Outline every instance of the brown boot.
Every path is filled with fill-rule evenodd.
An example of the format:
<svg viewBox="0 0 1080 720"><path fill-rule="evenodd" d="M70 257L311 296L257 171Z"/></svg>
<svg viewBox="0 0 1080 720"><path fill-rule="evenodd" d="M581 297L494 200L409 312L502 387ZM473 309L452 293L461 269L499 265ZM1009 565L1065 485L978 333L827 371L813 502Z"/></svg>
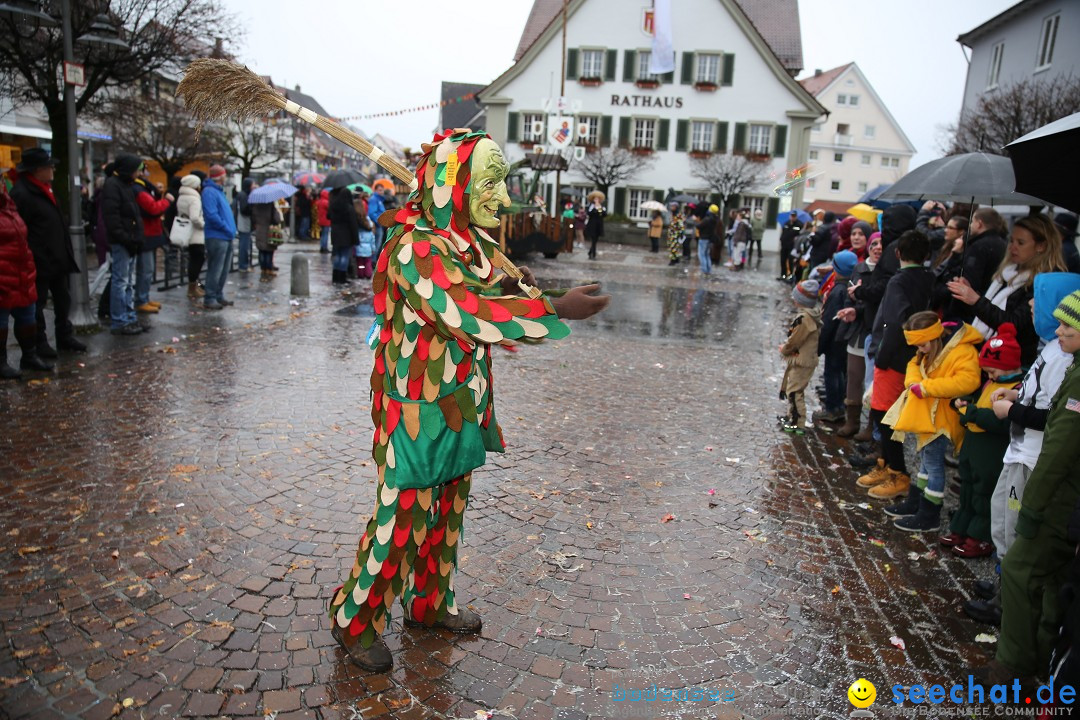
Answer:
<svg viewBox="0 0 1080 720"><path fill-rule="evenodd" d="M883 458L878 458L876 466L867 473L857 479L857 486L864 488L870 488L885 482L888 478L888 469Z"/></svg>
<svg viewBox="0 0 1080 720"><path fill-rule="evenodd" d="M851 437L859 430L859 426L861 413L861 405L854 405L848 404L845 409L846 415L844 425L837 430L836 435L840 437Z"/></svg>
<svg viewBox="0 0 1080 720"><path fill-rule="evenodd" d="M456 633L469 634L479 633L482 628L482 619L477 613L464 607L459 607L457 614L446 613L442 619L434 623L431 627L446 629ZM419 626L424 624L420 621L406 616L403 621L406 626Z"/></svg>
<svg viewBox="0 0 1080 720"><path fill-rule="evenodd" d="M883 500L892 499L908 493L911 483L909 476L903 473L888 469L888 478L883 482L870 488L868 493L870 497Z"/></svg>
<svg viewBox="0 0 1080 720"><path fill-rule="evenodd" d="M195 300L200 299L204 296L205 293L201 287L199 287L198 282L189 282L187 295L189 299Z"/></svg>
<svg viewBox="0 0 1080 720"><path fill-rule="evenodd" d="M379 673L389 671L392 667L393 662L391 653L381 636L376 636L374 643L369 648L363 648L359 641L346 642L345 631L334 622L331 634L346 653L352 663L365 670Z"/></svg>
<svg viewBox="0 0 1080 720"><path fill-rule="evenodd" d="M872 424L868 422L866 426L857 432L852 438L855 442L862 443L873 441L873 429Z"/></svg>

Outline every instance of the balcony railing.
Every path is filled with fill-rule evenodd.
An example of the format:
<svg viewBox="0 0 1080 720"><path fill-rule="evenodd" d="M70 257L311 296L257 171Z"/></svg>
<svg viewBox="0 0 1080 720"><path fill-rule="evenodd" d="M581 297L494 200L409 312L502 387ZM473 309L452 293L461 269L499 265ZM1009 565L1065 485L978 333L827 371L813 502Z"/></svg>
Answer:
<svg viewBox="0 0 1080 720"><path fill-rule="evenodd" d="M853 142L853 136L847 134L843 134L837 133L834 137L834 145L839 146L852 146Z"/></svg>

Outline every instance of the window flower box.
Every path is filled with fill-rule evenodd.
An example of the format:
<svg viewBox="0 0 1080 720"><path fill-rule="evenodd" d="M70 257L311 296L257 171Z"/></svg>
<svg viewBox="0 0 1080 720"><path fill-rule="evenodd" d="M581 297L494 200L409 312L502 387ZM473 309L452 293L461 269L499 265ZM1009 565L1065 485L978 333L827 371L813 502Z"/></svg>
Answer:
<svg viewBox="0 0 1080 720"><path fill-rule="evenodd" d="M529 150L533 149L537 143L531 140L523 140L519 142L519 145L522 149Z"/></svg>
<svg viewBox="0 0 1080 720"><path fill-rule="evenodd" d="M588 155L596 152L599 150L599 146L594 144L579 143L578 147L583 147Z"/></svg>
<svg viewBox="0 0 1080 720"><path fill-rule="evenodd" d="M771 155L767 153L757 153L752 151L746 153L747 158L753 162L757 162L764 163L770 162L772 159Z"/></svg>
<svg viewBox="0 0 1080 720"><path fill-rule="evenodd" d="M600 77L581 77L577 80L582 86L593 87L601 85L604 80Z"/></svg>
<svg viewBox="0 0 1080 720"><path fill-rule="evenodd" d="M695 82L693 86L695 90L709 92L715 92L718 88L718 84L714 82L700 81L699 82Z"/></svg>
<svg viewBox="0 0 1080 720"><path fill-rule="evenodd" d="M654 147L646 146L636 146L631 148L632 152L637 155L652 155L655 151Z"/></svg>
<svg viewBox="0 0 1080 720"><path fill-rule="evenodd" d="M660 87L660 81L657 79L639 79L634 82L636 87L640 88L649 89L654 89Z"/></svg>
<svg viewBox="0 0 1080 720"><path fill-rule="evenodd" d="M712 152L705 150L689 150L689 157L699 159L705 159L711 156Z"/></svg>

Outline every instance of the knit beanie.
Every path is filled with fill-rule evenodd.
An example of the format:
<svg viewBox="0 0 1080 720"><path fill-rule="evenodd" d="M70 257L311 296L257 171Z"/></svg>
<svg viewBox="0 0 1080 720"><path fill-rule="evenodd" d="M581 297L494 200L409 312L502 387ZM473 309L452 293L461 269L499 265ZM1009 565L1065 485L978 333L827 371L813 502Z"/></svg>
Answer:
<svg viewBox="0 0 1080 720"><path fill-rule="evenodd" d="M1055 341L1058 322L1055 318L1054 313L1060 302L1070 294L1080 289L1080 275L1067 272L1037 273L1034 282L1034 326L1039 337L1046 342Z"/></svg>
<svg viewBox="0 0 1080 720"><path fill-rule="evenodd" d="M806 280L796 284L793 290L792 295L793 300L802 307L812 308L816 306L818 302L819 283L814 280Z"/></svg>
<svg viewBox="0 0 1080 720"><path fill-rule="evenodd" d="M848 249L835 254L833 258L833 267L839 277L846 278L851 276L858 261L856 254Z"/></svg>
<svg viewBox="0 0 1080 720"><path fill-rule="evenodd" d="M882 233L876 231L868 236L867 246L875 239L882 239Z"/></svg>
<svg viewBox="0 0 1080 720"><path fill-rule="evenodd" d="M1053 316L1061 322L1076 330L1080 330L1080 289L1064 298L1054 311Z"/></svg>
<svg viewBox="0 0 1080 720"><path fill-rule="evenodd" d="M222 177L226 175L226 170L223 166L216 164L210 166L209 171L209 178L213 179L215 178Z"/></svg>
<svg viewBox="0 0 1080 720"><path fill-rule="evenodd" d="M869 223L865 221L860 220L852 225L851 230L853 230L857 228L862 230L865 238L869 239L873 231L872 227Z"/></svg>
<svg viewBox="0 0 1080 720"><path fill-rule="evenodd" d="M979 365L983 368L993 368L1005 371L1015 371L1021 367L1021 350L1016 337L1016 329L1012 323L1006 322L999 326L995 335L985 342L979 356Z"/></svg>

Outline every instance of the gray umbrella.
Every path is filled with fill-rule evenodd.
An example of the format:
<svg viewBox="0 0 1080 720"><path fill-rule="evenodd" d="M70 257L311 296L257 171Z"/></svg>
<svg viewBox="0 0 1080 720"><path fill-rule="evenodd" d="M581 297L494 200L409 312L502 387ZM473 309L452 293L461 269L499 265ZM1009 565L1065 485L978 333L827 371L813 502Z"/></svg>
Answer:
<svg viewBox="0 0 1080 720"><path fill-rule="evenodd" d="M1080 212L1080 192L1072 174L1080 158L1080 113L1076 113L1039 128L1010 143L1004 148L1010 155L1016 178L1016 189L1022 190L1053 204Z"/></svg>
<svg viewBox="0 0 1080 720"><path fill-rule="evenodd" d="M668 203L674 202L679 203L697 202L698 198L685 194L679 194L671 197L667 199Z"/></svg>
<svg viewBox="0 0 1080 720"><path fill-rule="evenodd" d="M968 153L941 158L916 168L892 185L879 199L891 201L916 200L933 200L972 203L983 205L1041 205L1045 202L1030 196L1015 192L1015 178L1012 165L1008 157L983 153Z"/></svg>
<svg viewBox="0 0 1080 720"><path fill-rule="evenodd" d="M329 189L343 187L356 183L362 183L366 181L365 176L357 171L349 168L345 168L331 171L327 173L322 184L322 189Z"/></svg>

